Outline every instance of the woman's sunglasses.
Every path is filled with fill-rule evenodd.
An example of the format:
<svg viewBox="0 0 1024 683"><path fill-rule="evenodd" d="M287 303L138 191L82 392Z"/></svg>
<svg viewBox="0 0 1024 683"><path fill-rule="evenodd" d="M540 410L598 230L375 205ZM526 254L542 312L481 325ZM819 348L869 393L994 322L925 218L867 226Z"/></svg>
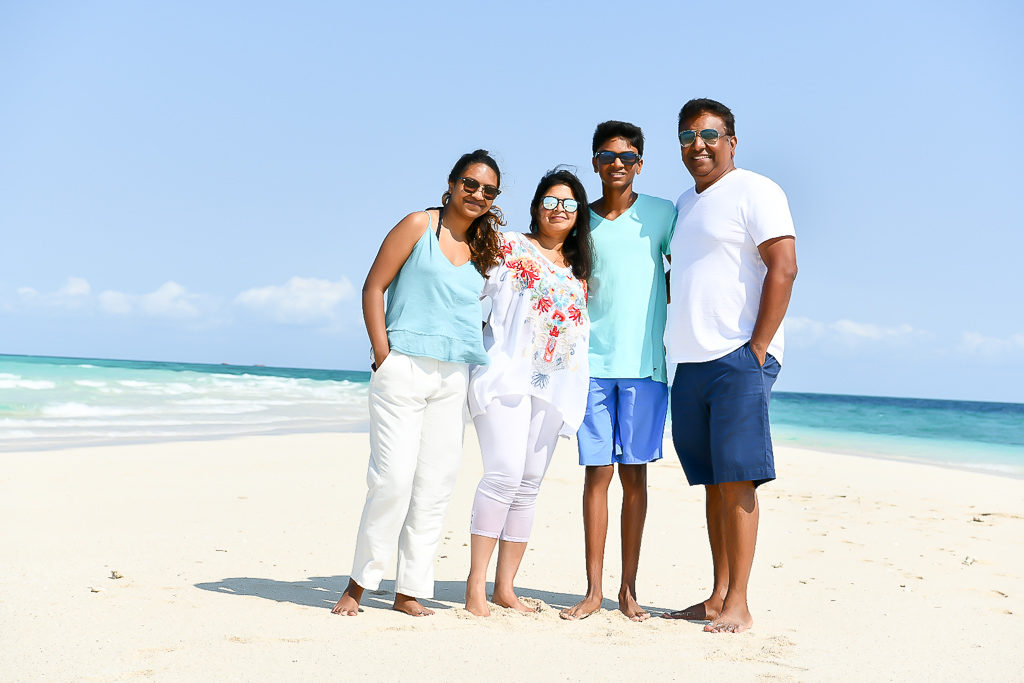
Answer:
<svg viewBox="0 0 1024 683"><path fill-rule="evenodd" d="M570 198L564 199L560 199L553 196L546 196L542 198L541 203L542 207L547 210L554 210L561 204L566 213L575 213L578 209L578 201Z"/></svg>
<svg viewBox="0 0 1024 683"><path fill-rule="evenodd" d="M699 131L691 130L680 131L678 135L680 143L683 147L687 147L691 145L695 142L698 135L707 145L715 145L721 137L731 137L727 134L723 134L714 129L704 129Z"/></svg>
<svg viewBox="0 0 1024 683"><path fill-rule="evenodd" d="M601 165L613 164L616 158L620 159L625 167L630 167L634 165L641 159L640 155L634 152L625 152L617 153L610 151L599 151L594 156Z"/></svg>
<svg viewBox="0 0 1024 683"><path fill-rule="evenodd" d="M488 200L494 200L500 194L500 190L496 187L488 184L482 185L478 180L467 177L461 177L457 179L462 181L464 191L471 194L482 188L483 197Z"/></svg>

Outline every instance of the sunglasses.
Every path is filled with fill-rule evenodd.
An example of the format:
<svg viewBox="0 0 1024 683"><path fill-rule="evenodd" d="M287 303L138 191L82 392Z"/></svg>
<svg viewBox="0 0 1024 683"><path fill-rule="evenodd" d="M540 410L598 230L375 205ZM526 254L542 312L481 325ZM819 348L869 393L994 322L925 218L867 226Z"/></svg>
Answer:
<svg viewBox="0 0 1024 683"><path fill-rule="evenodd" d="M464 191L469 194L474 194L477 190L482 188L483 197L488 200L494 200L500 194L500 190L496 187L492 185L482 185L478 180L467 177L461 177L457 179L462 181Z"/></svg>
<svg viewBox="0 0 1024 683"><path fill-rule="evenodd" d="M721 133L714 129L704 129L699 131L690 130L679 131L678 137L680 142L683 147L687 147L691 145L695 142L698 135L707 145L715 145L721 137L731 137L730 135Z"/></svg>
<svg viewBox="0 0 1024 683"><path fill-rule="evenodd" d="M579 204L577 200L569 198L565 199L561 199L551 196L546 196L542 198L541 203L542 207L547 210L554 210L561 204L566 213L575 213L578 209Z"/></svg>
<svg viewBox="0 0 1024 683"><path fill-rule="evenodd" d="M609 151L599 151L594 156L600 164L605 165L612 164L616 159L620 159L625 167L631 167L641 159L640 155L634 152L625 152L617 153Z"/></svg>

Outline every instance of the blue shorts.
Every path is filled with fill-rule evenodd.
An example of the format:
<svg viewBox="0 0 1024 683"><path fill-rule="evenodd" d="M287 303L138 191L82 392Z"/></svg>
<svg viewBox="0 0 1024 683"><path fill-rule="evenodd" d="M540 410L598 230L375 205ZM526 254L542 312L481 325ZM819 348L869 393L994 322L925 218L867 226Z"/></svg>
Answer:
<svg viewBox="0 0 1024 683"><path fill-rule="evenodd" d="M672 425L673 444L690 485L707 485L751 480L756 486L776 478L768 414L770 392L782 366L768 353L763 368L747 343L740 348L721 358L703 363L680 363L677 367L671 391Z"/></svg>
<svg viewBox="0 0 1024 683"><path fill-rule="evenodd" d="M595 466L618 464L645 464L662 458L662 446L668 403L668 386L651 378L625 379L591 378L585 417L577 433L580 465Z"/></svg>

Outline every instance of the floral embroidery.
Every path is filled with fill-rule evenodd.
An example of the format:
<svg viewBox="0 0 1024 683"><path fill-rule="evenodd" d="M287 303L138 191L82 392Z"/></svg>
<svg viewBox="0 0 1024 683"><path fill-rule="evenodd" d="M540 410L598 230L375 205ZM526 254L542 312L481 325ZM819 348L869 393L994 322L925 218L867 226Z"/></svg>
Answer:
<svg viewBox="0 0 1024 683"><path fill-rule="evenodd" d="M531 347L523 352L530 355L534 370L531 380L532 386L545 389L552 373L570 369L570 361L576 353L576 347L585 337L589 322L587 311L587 284L576 279L570 269L555 268L526 237L517 235L503 240L502 251L505 255L504 267L513 275L513 286L520 296L529 297L531 314L525 323L531 325L534 331Z"/></svg>

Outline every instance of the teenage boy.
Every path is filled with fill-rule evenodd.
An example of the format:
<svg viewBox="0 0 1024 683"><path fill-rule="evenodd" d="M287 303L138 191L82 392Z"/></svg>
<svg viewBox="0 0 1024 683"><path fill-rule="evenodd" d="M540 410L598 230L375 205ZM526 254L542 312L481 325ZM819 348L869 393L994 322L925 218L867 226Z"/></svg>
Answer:
<svg viewBox="0 0 1024 683"><path fill-rule="evenodd" d="M797 272L794 227L785 192L769 178L734 166L737 141L734 116L727 106L708 98L688 101L679 112L678 131L683 164L696 183L677 200L678 220L673 239L672 303L667 340L670 361L678 363L672 389L672 439L690 485L705 485L707 526L713 562L714 584L710 598L664 617L708 621L705 632L741 632L753 624L747 603L747 588L754 552L759 516L756 487L775 478L768 414L769 395L783 362L783 321Z"/></svg>
<svg viewBox="0 0 1024 683"><path fill-rule="evenodd" d="M602 181L602 196L590 206L595 263L589 291L591 330L589 357L591 379L586 414L578 435L580 464L586 468L583 501L587 587L585 599L559 613L563 619L582 619L601 609L604 550L608 525L608 491L616 463L623 492L621 519L622 572L618 608L633 621L644 621L650 616L637 602L635 583L647 506L646 464L662 458L662 443L668 402L667 379L663 341L666 316L666 284L663 258L668 254L676 212L672 202L633 192L633 180L642 171L644 139L640 127L620 121L607 121L598 125L592 139L593 168Z"/></svg>

